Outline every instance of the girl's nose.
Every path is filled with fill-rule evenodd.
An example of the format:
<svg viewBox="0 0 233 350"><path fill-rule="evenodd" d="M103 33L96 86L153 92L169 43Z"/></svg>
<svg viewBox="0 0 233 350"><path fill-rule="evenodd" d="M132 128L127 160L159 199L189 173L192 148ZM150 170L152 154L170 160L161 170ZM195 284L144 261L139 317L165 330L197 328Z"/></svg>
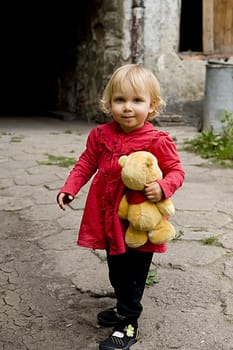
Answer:
<svg viewBox="0 0 233 350"><path fill-rule="evenodd" d="M131 103L127 101L126 101L124 105L124 109L127 110L131 110L132 108Z"/></svg>

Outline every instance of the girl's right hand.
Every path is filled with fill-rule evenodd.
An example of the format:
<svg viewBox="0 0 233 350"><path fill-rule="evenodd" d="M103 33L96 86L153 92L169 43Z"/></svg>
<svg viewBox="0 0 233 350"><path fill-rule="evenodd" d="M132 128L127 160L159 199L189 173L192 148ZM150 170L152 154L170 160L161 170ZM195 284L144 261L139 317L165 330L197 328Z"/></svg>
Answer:
<svg viewBox="0 0 233 350"><path fill-rule="evenodd" d="M66 205L73 201L74 197L72 195L65 193L61 192L57 197L57 201L59 206L62 210L65 210L65 205Z"/></svg>

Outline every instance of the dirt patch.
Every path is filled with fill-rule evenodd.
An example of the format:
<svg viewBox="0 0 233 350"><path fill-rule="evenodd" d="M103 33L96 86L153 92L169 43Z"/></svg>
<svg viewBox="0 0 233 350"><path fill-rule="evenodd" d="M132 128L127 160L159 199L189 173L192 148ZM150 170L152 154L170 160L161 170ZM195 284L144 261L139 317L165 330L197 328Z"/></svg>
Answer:
<svg viewBox="0 0 233 350"><path fill-rule="evenodd" d="M95 298L89 295L80 293L68 278L53 272L53 264L51 260L51 268L45 275L42 268L45 260L48 265L49 256L37 245L35 229L33 222L21 218L20 213L0 211L1 232L0 237L0 330L0 350L51 350L98 349L98 342L108 334L108 330L100 329L96 321L96 313L103 307L112 305L113 301L107 298Z"/></svg>

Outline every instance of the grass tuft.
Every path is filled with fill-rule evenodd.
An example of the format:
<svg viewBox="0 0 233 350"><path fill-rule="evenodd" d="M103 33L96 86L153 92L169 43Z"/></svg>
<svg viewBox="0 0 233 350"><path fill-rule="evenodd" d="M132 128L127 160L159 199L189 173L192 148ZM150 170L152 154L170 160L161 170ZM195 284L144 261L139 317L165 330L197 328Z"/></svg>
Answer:
<svg viewBox="0 0 233 350"><path fill-rule="evenodd" d="M149 270L146 282L146 287L150 287L159 282L159 276L158 278L157 268L153 268Z"/></svg>
<svg viewBox="0 0 233 350"><path fill-rule="evenodd" d="M185 145L184 149L188 151L193 152L199 155L203 158L211 158L214 162L222 165L228 167L233 167L233 119L231 115L228 111L224 111L226 112L221 120L221 132L217 133L214 132L213 128L209 131L205 130L199 135L193 139L184 141Z"/></svg>
<svg viewBox="0 0 233 350"><path fill-rule="evenodd" d="M214 246L223 247L222 243L220 241L219 243L218 237L214 236L210 236L210 237L205 238L201 240L204 245L210 245Z"/></svg>
<svg viewBox="0 0 233 350"><path fill-rule="evenodd" d="M22 136L12 136L10 140L11 143L18 143L22 141L24 137Z"/></svg>
<svg viewBox="0 0 233 350"><path fill-rule="evenodd" d="M49 154L46 154L48 158L48 160L44 161L37 161L39 165L55 165L57 166L66 168L74 165L76 161L76 159L72 157L57 156Z"/></svg>

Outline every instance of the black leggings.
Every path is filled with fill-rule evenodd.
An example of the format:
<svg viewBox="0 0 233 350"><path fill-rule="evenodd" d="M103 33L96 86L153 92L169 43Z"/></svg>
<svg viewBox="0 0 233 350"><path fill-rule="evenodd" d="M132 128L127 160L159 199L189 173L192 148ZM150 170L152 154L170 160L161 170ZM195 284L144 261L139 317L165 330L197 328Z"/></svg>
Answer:
<svg viewBox="0 0 233 350"><path fill-rule="evenodd" d="M127 324L131 323L134 327L138 325L137 321L143 309L141 302L149 269L152 261L153 253L145 252L134 250L129 250L123 254L114 256L110 256L107 252L107 259L109 271L109 279L114 289L117 301L117 311L119 315L124 316L124 323Z"/></svg>

